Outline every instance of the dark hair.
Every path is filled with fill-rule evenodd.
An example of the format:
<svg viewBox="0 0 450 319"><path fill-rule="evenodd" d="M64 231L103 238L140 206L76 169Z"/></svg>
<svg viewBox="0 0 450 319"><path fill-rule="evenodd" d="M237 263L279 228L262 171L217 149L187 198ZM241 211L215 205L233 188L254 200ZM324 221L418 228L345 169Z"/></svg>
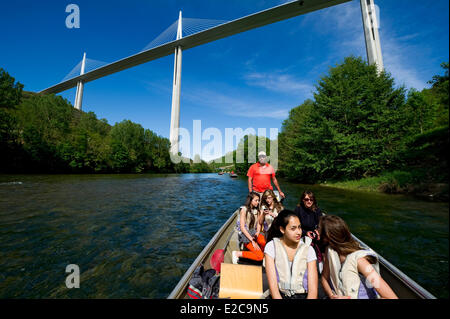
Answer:
<svg viewBox="0 0 450 319"><path fill-rule="evenodd" d="M290 217L294 217L298 218L297 214L294 212L290 210L286 209L283 209L275 218L272 223L268 231L267 236L267 242L271 241L273 238L278 237L282 237L283 235L281 231L280 232L280 227L284 228L288 225Z"/></svg>
<svg viewBox="0 0 450 319"><path fill-rule="evenodd" d="M321 239L323 243L328 245L340 255L346 256L358 250L364 249L360 245L352 236L348 226L343 219L337 216L331 215L325 215L320 218L319 225L319 232ZM366 256L366 258L370 263L374 264L377 260L372 256Z"/></svg>
<svg viewBox="0 0 450 319"><path fill-rule="evenodd" d="M256 197L260 198L260 195L257 193L252 191L252 192L249 193L246 199L246 201L244 205L246 207L247 213L246 211L247 214L250 213L250 225L247 225L249 229L252 229L255 225L256 220L252 212L253 208L254 209L251 204L252 201L254 197ZM258 210L258 215L259 213L259 205L256 209Z"/></svg>
<svg viewBox="0 0 450 319"><path fill-rule="evenodd" d="M313 192L308 190L305 190L302 194L300 198L300 200L297 206L302 206L307 209L303 202L304 198L308 195L311 200L312 198L313 203L310 209L314 212L316 212L318 208L317 202L315 196Z"/></svg>

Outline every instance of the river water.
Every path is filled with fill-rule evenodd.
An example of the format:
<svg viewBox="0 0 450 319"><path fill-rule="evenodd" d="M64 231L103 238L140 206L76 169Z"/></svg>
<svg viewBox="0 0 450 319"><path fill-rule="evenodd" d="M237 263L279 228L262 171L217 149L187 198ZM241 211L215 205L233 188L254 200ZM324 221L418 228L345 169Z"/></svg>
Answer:
<svg viewBox="0 0 450 319"><path fill-rule="evenodd" d="M166 298L184 273L211 238L228 218L245 200L247 192L246 178L231 179L228 175L206 174L184 174L180 175L0 175L0 298ZM329 214L336 214L345 219L355 235L437 297L448 299L449 203L428 202L405 196L356 192L325 187L294 184L279 180L286 197L286 208L294 209L300 194L306 188L314 190L320 207ZM67 289L66 284L66 267L69 263L78 265L81 273L80 289Z"/></svg>

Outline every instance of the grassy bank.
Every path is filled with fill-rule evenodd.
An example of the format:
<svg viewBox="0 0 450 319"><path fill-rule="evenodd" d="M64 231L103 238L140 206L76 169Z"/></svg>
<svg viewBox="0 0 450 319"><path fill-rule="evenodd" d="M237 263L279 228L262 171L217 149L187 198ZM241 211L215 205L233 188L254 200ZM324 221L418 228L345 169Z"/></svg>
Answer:
<svg viewBox="0 0 450 319"><path fill-rule="evenodd" d="M409 194L429 199L447 201L449 200L448 193L449 193L448 182L437 183L429 180L426 171L398 171L387 172L379 176L364 178L358 180L342 181L328 181L320 185L325 186L354 190L358 190L372 192L379 192L393 194Z"/></svg>

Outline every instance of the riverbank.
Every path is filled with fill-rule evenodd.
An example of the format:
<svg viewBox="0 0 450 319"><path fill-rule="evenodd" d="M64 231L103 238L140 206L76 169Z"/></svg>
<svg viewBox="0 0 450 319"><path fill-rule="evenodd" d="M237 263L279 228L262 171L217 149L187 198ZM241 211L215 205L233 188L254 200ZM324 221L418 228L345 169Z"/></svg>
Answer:
<svg viewBox="0 0 450 319"><path fill-rule="evenodd" d="M402 194L411 195L428 200L449 202L449 187L448 183L440 183L426 180L422 174L402 171L395 171L393 172L385 173L379 176L363 178L358 180L344 181L327 181L318 185L327 187L331 187L343 189L392 194Z"/></svg>

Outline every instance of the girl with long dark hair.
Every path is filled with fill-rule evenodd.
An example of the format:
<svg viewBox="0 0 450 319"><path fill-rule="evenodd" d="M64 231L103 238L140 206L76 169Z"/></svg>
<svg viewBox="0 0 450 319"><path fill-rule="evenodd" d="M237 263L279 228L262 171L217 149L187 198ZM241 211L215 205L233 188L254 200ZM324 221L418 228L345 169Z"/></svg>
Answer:
<svg viewBox="0 0 450 319"><path fill-rule="evenodd" d="M248 251L232 251L232 261L235 265L240 257L258 261L262 261L264 257L264 253L263 252L266 244L265 237L260 233L261 229L261 225L258 221L260 213L259 208L259 202L260 198L259 194L255 192L251 192L247 197L245 205L240 207L240 215L236 226L239 236L239 242L244 244Z"/></svg>
<svg viewBox="0 0 450 319"><path fill-rule="evenodd" d="M302 230L299 218L293 211L287 210L282 210L274 220L268 232L268 242L265 249L265 266L271 295L273 299L287 298L292 299L316 299L318 294L318 276L316 262L316 256L309 237L302 238Z"/></svg>

